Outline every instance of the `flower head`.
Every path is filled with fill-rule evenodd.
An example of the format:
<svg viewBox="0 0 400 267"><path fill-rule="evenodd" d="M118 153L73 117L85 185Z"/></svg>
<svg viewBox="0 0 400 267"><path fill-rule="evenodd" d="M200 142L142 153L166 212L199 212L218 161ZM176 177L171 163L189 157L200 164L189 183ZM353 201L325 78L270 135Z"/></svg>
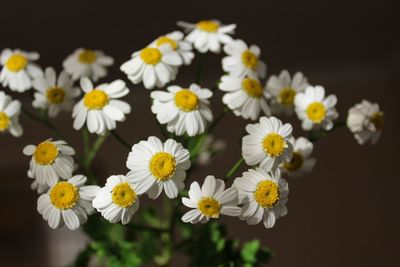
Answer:
<svg viewBox="0 0 400 267"><path fill-rule="evenodd" d="M30 163L30 171L40 184L46 184L50 186L54 185L60 178L65 179L69 179L72 175L74 168L74 161L72 157L75 153L74 149L67 145L66 141L53 141L49 139L35 146L36 145L29 145L24 148L23 153L27 156L32 156Z"/></svg>
<svg viewBox="0 0 400 267"><path fill-rule="evenodd" d="M122 122L126 119L125 115L130 113L131 108L129 104L118 99L128 94L129 90L122 80L116 80L109 84L105 83L94 87L91 81L87 78L82 78L80 84L82 89L85 94L83 98L74 106L72 115L74 119L73 127L77 130L81 129L86 122L89 132L103 135L108 130L112 130L116 128L116 121Z"/></svg>
<svg viewBox="0 0 400 267"><path fill-rule="evenodd" d="M335 95L330 95L325 98L325 89L321 86L316 86L314 87L310 86L306 88L305 93L300 93L296 94L295 99L295 109L298 117L302 122L302 128L307 131L311 130L313 128L318 128L320 127L325 130L330 130L333 126L332 120L336 119L338 116L335 106L337 102L337 99Z"/></svg>
<svg viewBox="0 0 400 267"><path fill-rule="evenodd" d="M6 48L1 53L0 58L0 62L3 67L0 73L0 81L3 87L9 87L11 91L22 92L31 89L32 85L32 78L42 75L42 70L37 65L31 62L39 60L39 54L35 52L27 52L19 49L13 50Z"/></svg>
<svg viewBox="0 0 400 267"><path fill-rule="evenodd" d="M78 48L70 55L64 60L63 65L65 71L71 75L73 80L78 80L83 77L88 77L95 82L101 78L105 77L107 75L107 71L106 67L111 66L114 62L113 58L104 54L104 52L97 50L86 49L82 48Z"/></svg>
<svg viewBox="0 0 400 267"><path fill-rule="evenodd" d="M288 184L285 180L281 178L281 173L279 169L274 172L268 172L261 168L254 169L256 170L251 169L243 173L241 177L235 179L234 184L238 191L239 203L242 205L243 211L239 219L246 220L247 224L254 225L260 223L262 219L264 225L267 229L273 227L277 219L286 215L287 211L286 204L288 200L288 192L289 194Z"/></svg>
<svg viewBox="0 0 400 267"><path fill-rule="evenodd" d="M168 92L160 91L155 91L151 93L151 96L154 100L152 107L152 112L157 115L157 120L162 124L167 124L167 130L180 136L186 133L190 136L194 136L199 134L204 133L207 122L211 121L213 117L209 105L209 99L212 95L212 92L208 89L202 88L195 84L191 84L188 88L182 88L178 86L170 86L167 88Z"/></svg>
<svg viewBox="0 0 400 267"><path fill-rule="evenodd" d="M231 76L240 77L250 76L253 77L265 78L267 68L265 63L259 59L260 55L260 48L255 45L248 46L243 40L235 40L228 43L224 46L224 52L228 55L222 59L222 65L224 71L229 73Z"/></svg>
<svg viewBox="0 0 400 267"><path fill-rule="evenodd" d="M169 199L178 197L178 191L184 188L184 181L186 177L186 171L190 166L190 153L183 146L172 139L168 139L164 144L156 137L152 136L146 141L141 141L133 146L132 150L129 154L126 164L131 171L127 174L127 178L132 180L135 184L136 192L139 194L147 193L151 199L157 198L161 193L163 189Z"/></svg>
<svg viewBox="0 0 400 267"><path fill-rule="evenodd" d="M294 109L294 100L297 93L303 92L308 85L307 78L300 72L296 72L292 78L287 70L282 70L279 76L271 75L266 84L266 89L269 94L273 97L271 105L272 110L273 114L279 114L284 113L287 115L291 115Z"/></svg>
<svg viewBox="0 0 400 267"><path fill-rule="evenodd" d="M131 179L123 175L111 175L107 180L105 186L101 189L93 200L93 207L107 220L112 223L120 222L125 225L131 221L133 215L135 214L139 207L139 197L136 190L134 185Z"/></svg>
<svg viewBox="0 0 400 267"><path fill-rule="evenodd" d="M242 138L242 155L248 165L252 166L260 164L260 167L268 171L276 169L281 162L290 159L292 155L293 147L292 143L290 141L292 134L292 127L289 123L284 124L278 119L274 117L266 118L268 117L261 117L259 123L249 124L245 127L248 134Z"/></svg>
<svg viewBox="0 0 400 267"><path fill-rule="evenodd" d="M194 46L199 52L204 53L210 51L214 53L219 53L221 50L221 45L225 44L233 40L229 34L233 34L236 27L236 24L222 25L218 20L202 20L195 24L186 22L179 21L177 25L183 27L186 32L189 32L185 39L186 40L194 45Z"/></svg>
<svg viewBox="0 0 400 267"><path fill-rule="evenodd" d="M119 67L135 85L143 81L145 88L150 89L156 87L160 88L164 86L169 82L175 79L178 67L182 65L183 61L180 55L170 44L166 43L159 46L150 46L143 49L132 54L132 58Z"/></svg>
<svg viewBox="0 0 400 267"><path fill-rule="evenodd" d="M183 222L198 223L198 222L205 223L211 218L219 218L220 214L231 216L237 216L241 215L242 209L238 205L237 192L236 188L231 188L225 189L225 183L222 179L217 179L213 176L210 175L206 177L201 189L197 182L193 182L190 187L189 194L189 198L182 198L182 203L186 206L193 209L183 215L182 220Z"/></svg>
<svg viewBox="0 0 400 267"><path fill-rule="evenodd" d="M11 96L5 94L4 92L0 91L0 133L8 132L15 137L19 137L23 134L23 130L19 122L19 117L21 110L21 103L17 100L12 100Z"/></svg>
<svg viewBox="0 0 400 267"><path fill-rule="evenodd" d="M45 75L36 77L33 81L33 86L36 91L34 95L33 107L40 109L47 109L49 117L53 117L57 116L60 111L71 111L74 103L74 98L78 96L80 93L79 89L73 87L73 81L68 74L63 70L57 78L56 74L53 68L47 67L44 74Z"/></svg>
<svg viewBox="0 0 400 267"><path fill-rule="evenodd" d="M286 173L292 177L297 177L303 175L303 174L311 171L314 167L316 163L316 158L309 158L313 150L313 143L304 137L300 137L296 139L292 138L290 142L293 144L293 153L291 159L283 162L280 166L282 172Z"/></svg>
<svg viewBox="0 0 400 267"><path fill-rule="evenodd" d="M359 144L364 144L370 140L373 145L378 141L381 135L384 124L384 116L383 112L379 109L379 105L375 103L372 103L366 100L361 101L363 102L357 104L350 109L348 113L347 121L347 125L350 130L354 135Z"/></svg>
<svg viewBox="0 0 400 267"><path fill-rule="evenodd" d="M194 53L192 51L192 44L184 40L183 39L184 36L182 32L178 31L175 31L159 37L148 46L153 47L159 48L163 45L166 44L170 46L173 50L177 52L182 59L183 63L183 64L188 65L191 63L194 57Z"/></svg>
<svg viewBox="0 0 400 267"><path fill-rule="evenodd" d="M225 93L222 99L223 103L227 105L231 109L232 109L235 115L240 116L246 119L250 119L255 120L259 118L261 111L266 115L270 115L270 109L267 103L265 96L265 91L259 80L256 78L248 76L240 77L236 77L229 75L221 77L221 81L218 86L219 86L220 90L224 91Z"/></svg>
<svg viewBox="0 0 400 267"><path fill-rule="evenodd" d="M38 198L37 205L37 209L44 219L48 221L49 226L53 229L66 225L70 230L74 230L78 228L87 221L87 216L93 214L94 210L91 204L92 200L96 195L100 188L97 186L84 186L87 179L84 175L76 175L66 181L57 182L51 185L47 193L43 194Z"/></svg>

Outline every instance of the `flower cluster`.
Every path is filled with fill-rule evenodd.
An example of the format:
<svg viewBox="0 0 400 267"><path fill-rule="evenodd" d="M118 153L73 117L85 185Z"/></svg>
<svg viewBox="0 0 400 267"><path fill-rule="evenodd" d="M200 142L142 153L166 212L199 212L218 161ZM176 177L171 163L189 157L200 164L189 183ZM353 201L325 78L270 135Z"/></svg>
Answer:
<svg viewBox="0 0 400 267"><path fill-rule="evenodd" d="M18 138L23 132L19 119L21 111L52 129L58 140L48 139L36 145L27 145L22 153L31 158L27 175L32 181L32 188L38 192L37 210L53 229L65 225L70 229L76 229L86 222L89 216L97 213L111 223L130 224L139 207L139 198L157 199L162 193L168 199L178 199L173 206L179 210L181 204L190 209L179 217L185 223L205 223L222 215L237 217L251 225L262 223L267 228L272 228L278 218L286 215L289 187L284 176L297 177L311 171L317 162L311 156L316 141L346 124L360 144L378 141L383 127L383 114L378 105L365 100L348 110L347 122L338 122L337 97L327 93L323 86L311 84L302 72L291 74L283 69L279 75L267 75L267 68L258 46L232 37L236 24L224 25L216 20L204 20L197 23L177 22L187 34L177 30L158 37L145 47L134 52L129 60L121 65L120 69L133 84L142 83L146 89L153 90L149 95L152 100L151 110L160 125L164 141L154 135L131 144L116 133L117 123L123 122L131 111L131 104L121 99L131 92L124 80L98 81L106 77L108 68L115 62L102 51L80 48L74 51L62 64L63 70L57 73L54 67L41 68L35 63L39 58L39 53L7 49L2 50L0 80L2 86L19 93L32 89L34 114L4 92L0 91L0 132L8 132ZM211 133L222 117L230 112L234 115L250 121L241 140L241 156L224 178L209 175L202 181L187 182L194 176L190 171L195 164L205 165L225 148L225 143L211 138ZM127 171L109 176L102 188L91 168L91 164L101 145L110 134L130 150L126 162ZM173 84L181 68L192 64L197 53L223 53L221 77L215 85L206 87L199 81L186 85ZM61 112L71 113L73 129L83 132L84 155L77 155L76 151L51 122ZM305 136L293 137L293 125L283 122L277 116L296 114ZM215 95L215 89L222 92L223 113L215 119L209 101ZM241 175L235 173L244 162L248 167Z"/></svg>

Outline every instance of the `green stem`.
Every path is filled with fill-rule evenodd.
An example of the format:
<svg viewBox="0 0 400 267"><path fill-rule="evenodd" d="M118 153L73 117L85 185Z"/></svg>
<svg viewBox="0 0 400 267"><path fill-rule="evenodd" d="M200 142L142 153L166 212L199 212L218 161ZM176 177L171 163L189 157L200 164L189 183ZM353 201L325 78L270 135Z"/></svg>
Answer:
<svg viewBox="0 0 400 267"><path fill-rule="evenodd" d="M92 147L89 152L86 156L85 160L83 163L84 170L87 172L88 178L91 183L97 184L97 182L94 175L91 171L91 165L94 158L104 142L108 136L109 132L107 132L103 135L101 135L97 137Z"/></svg>
<svg viewBox="0 0 400 267"><path fill-rule="evenodd" d="M153 232L157 232L161 233L164 232L168 232L169 230L170 229L162 228L161 228L149 226L134 224L128 224L127 226L131 228L133 230L140 230Z"/></svg>
<svg viewBox="0 0 400 267"><path fill-rule="evenodd" d="M240 158L229 171L225 177L225 180L228 180L238 169L243 163L244 162L244 158Z"/></svg>
<svg viewBox="0 0 400 267"><path fill-rule="evenodd" d="M318 130L310 131L309 134L309 140L314 143L320 140L325 138L334 132L338 129L339 129L346 126L346 122L344 121L340 121L335 124L334 125L332 129L328 131L324 130Z"/></svg>
<svg viewBox="0 0 400 267"><path fill-rule="evenodd" d="M132 145L130 144L125 140L118 134L113 130L111 131L110 131L113 137L118 141L125 147L130 151L132 147Z"/></svg>
<svg viewBox="0 0 400 267"><path fill-rule="evenodd" d="M85 157L87 156L90 150L90 146L89 141L90 141L89 134L88 130L86 126L85 125L82 129L82 134L84 149L84 153Z"/></svg>

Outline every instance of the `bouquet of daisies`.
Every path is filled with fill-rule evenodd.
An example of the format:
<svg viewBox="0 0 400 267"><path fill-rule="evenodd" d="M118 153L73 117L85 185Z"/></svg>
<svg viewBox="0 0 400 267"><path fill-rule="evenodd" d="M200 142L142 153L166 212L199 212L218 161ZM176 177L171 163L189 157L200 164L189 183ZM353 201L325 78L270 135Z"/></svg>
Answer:
<svg viewBox="0 0 400 267"><path fill-rule="evenodd" d="M24 107L4 91L0 91L0 132L19 137L24 133L19 118L21 113L48 128L52 135L35 145L27 145L22 152L30 159L27 175L32 181L31 188L38 192L37 210L52 229L66 227L71 230L82 229L91 238L86 248L77 258L72 266L86 266L94 260L105 266L139 266L153 261L160 266L167 266L178 252L187 255L190 266L259 266L269 260L272 253L257 240L243 241L228 238L225 224L218 221L221 216L236 217L250 225L263 224L267 230L274 227L278 219L286 215L289 188L286 177L298 177L312 170L317 161L311 155L317 141L328 136L340 127L347 126L360 144L378 141L383 127L383 114L378 105L365 100L349 109L346 121L338 121L337 98L319 85L312 85L301 72L290 73L285 69L278 75L267 75L267 65L262 61L260 48L233 37L236 24L224 25L216 20L205 20L197 23L177 22L184 31L173 31L157 38L146 47L135 52L120 68L130 82L151 91L152 104L151 109L160 127L160 136L150 136L142 140L125 139L117 131L117 124L122 123L131 111L131 104L121 99L129 94L134 86L122 80L106 80L107 68L113 65L114 59L101 51L78 48L62 64L63 70L58 74L53 67L41 68L37 63L39 53L7 48L1 52L0 84L15 96L19 93L30 92L33 108ZM193 178L191 171L195 165L204 166L225 149L225 141L212 138L212 132L221 120L228 115L241 117L248 121L241 139L241 154L224 177L206 176ZM223 53L221 77L214 85L205 88L201 82L201 71L197 70L196 82L180 85L174 82L181 68L191 65L197 55L209 53ZM92 165L98 151L109 136L113 136L127 149L126 170L106 178L94 171ZM69 112L73 119L72 128L82 132L83 148L77 150L57 128L54 122L60 112ZM223 112L215 117L210 106L210 99L218 89L222 92ZM293 136L293 126L277 117L297 116L306 136ZM140 201L147 198L153 200L163 197L162 208L156 205L140 208ZM242 173L236 172L246 164L248 169Z"/></svg>

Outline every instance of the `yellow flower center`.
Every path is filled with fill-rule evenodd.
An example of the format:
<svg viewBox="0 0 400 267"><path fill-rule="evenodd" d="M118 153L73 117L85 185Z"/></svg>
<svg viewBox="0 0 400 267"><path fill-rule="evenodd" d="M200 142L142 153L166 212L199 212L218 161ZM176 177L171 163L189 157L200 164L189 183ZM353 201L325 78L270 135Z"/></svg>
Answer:
<svg viewBox="0 0 400 267"><path fill-rule="evenodd" d="M254 69L258 64L258 58L249 50L247 50L242 53L242 61L245 66L249 68Z"/></svg>
<svg viewBox="0 0 400 267"><path fill-rule="evenodd" d="M177 42L166 36L162 36L157 39L156 44L158 47L164 44L168 44L172 46L171 47L175 50L176 50L178 46Z"/></svg>
<svg viewBox="0 0 400 267"><path fill-rule="evenodd" d="M183 111L188 112L192 111L198 108L199 102L199 100L196 94L191 91L187 89L183 89L176 93L175 98L175 103L177 107Z"/></svg>
<svg viewBox="0 0 400 267"><path fill-rule="evenodd" d="M384 124L384 117L383 112L379 111L372 115L370 119L371 123L375 125L376 130L381 130L383 128Z"/></svg>
<svg viewBox="0 0 400 267"><path fill-rule="evenodd" d="M41 143L37 146L33 155L35 160L37 164L44 165L51 165L57 157L59 153L58 149L57 149L56 145L51 142L46 141L42 143Z"/></svg>
<svg viewBox="0 0 400 267"><path fill-rule="evenodd" d="M312 122L317 123L321 123L324 119L326 115L326 109L324 105L320 102L313 102L315 103L311 103L307 108L306 112L308 117Z"/></svg>
<svg viewBox="0 0 400 267"><path fill-rule="evenodd" d="M271 133L266 136L263 141L263 148L266 154L270 156L271 157L276 157L282 155L282 154L285 149L287 144L282 136L276 133Z"/></svg>
<svg viewBox="0 0 400 267"><path fill-rule="evenodd" d="M218 218L219 216L221 207L218 201L211 197L203 197L198 203L198 208L202 214L212 218Z"/></svg>
<svg viewBox="0 0 400 267"><path fill-rule="evenodd" d="M17 72L25 68L28 62L26 57L24 55L18 54L14 54L7 60L6 64L5 64L8 70L12 72Z"/></svg>
<svg viewBox="0 0 400 267"><path fill-rule="evenodd" d="M281 104L285 106L292 106L294 102L294 97L295 99L296 92L293 88L289 87L287 88L282 88L280 92L279 97L278 97Z"/></svg>
<svg viewBox="0 0 400 267"><path fill-rule="evenodd" d="M84 99L84 105L89 109L101 109L107 104L109 100L109 96L103 91L98 89L95 89L85 94Z"/></svg>
<svg viewBox="0 0 400 267"><path fill-rule="evenodd" d="M176 165L176 161L173 155L170 154L165 152L159 152L152 157L150 161L150 170L154 177L158 180L162 181L166 181L170 179L173 175L175 173Z"/></svg>
<svg viewBox="0 0 400 267"><path fill-rule="evenodd" d="M197 23L197 28L203 31L210 32L216 32L218 30L219 26L219 24L213 21L209 20L204 20Z"/></svg>
<svg viewBox="0 0 400 267"><path fill-rule="evenodd" d="M141 59L147 64L154 65L158 64L161 60L162 56L162 54L159 49L155 48L148 47L143 49L142 48L140 55Z"/></svg>
<svg viewBox="0 0 400 267"><path fill-rule="evenodd" d="M79 200L79 193L78 188L74 185L68 182L59 182L51 189L50 194L50 199L53 205L57 208L63 210L72 208L76 205Z"/></svg>
<svg viewBox="0 0 400 267"><path fill-rule="evenodd" d="M258 80L249 78L245 78L242 83L242 86L244 90L250 97L259 98L262 96L263 90L263 89L260 82Z"/></svg>
<svg viewBox="0 0 400 267"><path fill-rule="evenodd" d="M63 88L55 87L51 88L49 88L46 92L46 96L49 103L55 104L59 104L63 102L65 98L65 92Z"/></svg>
<svg viewBox="0 0 400 267"><path fill-rule="evenodd" d="M9 128L10 120L10 119L6 113L4 112L0 112L0 131L2 132Z"/></svg>
<svg viewBox="0 0 400 267"><path fill-rule="evenodd" d="M284 162L283 167L290 172L298 170L303 164L304 160L303 155L297 152L294 152L292 157L291 161L287 162Z"/></svg>
<svg viewBox="0 0 400 267"><path fill-rule="evenodd" d="M127 182L125 182L117 185L113 188L112 193L112 201L117 205L123 208L127 208L131 206L136 202L137 196L136 192L135 192Z"/></svg>
<svg viewBox="0 0 400 267"><path fill-rule="evenodd" d="M92 50L85 50L80 53L78 58L79 60L82 64L91 64L96 61L97 57L96 53Z"/></svg>
<svg viewBox="0 0 400 267"><path fill-rule="evenodd" d="M254 193L254 196L256 201L261 207L266 208L271 208L275 206L279 200L279 186L275 182L268 180L264 181L262 181L258 183L256 190Z"/></svg>

